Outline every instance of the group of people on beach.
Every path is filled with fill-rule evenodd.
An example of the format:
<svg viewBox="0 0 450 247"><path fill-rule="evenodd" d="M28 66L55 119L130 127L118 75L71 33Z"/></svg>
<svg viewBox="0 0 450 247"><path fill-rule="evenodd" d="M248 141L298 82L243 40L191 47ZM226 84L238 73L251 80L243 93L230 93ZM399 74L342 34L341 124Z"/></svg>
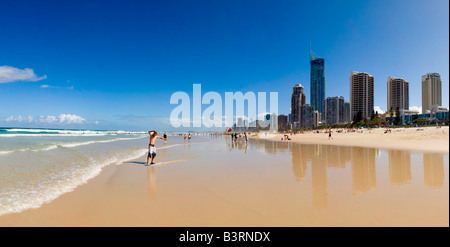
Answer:
<svg viewBox="0 0 450 247"><path fill-rule="evenodd" d="M190 141L192 136L191 137L191 133L187 134L188 135L184 134L184 139L185 143L187 138L189 142Z"/></svg>
<svg viewBox="0 0 450 247"><path fill-rule="evenodd" d="M247 141L248 143L248 139L246 131L245 133L244 131L243 136L240 132L239 134L237 132L229 134L231 135L231 139L235 141L239 140L238 139L239 137L239 139L243 137L246 143Z"/></svg>

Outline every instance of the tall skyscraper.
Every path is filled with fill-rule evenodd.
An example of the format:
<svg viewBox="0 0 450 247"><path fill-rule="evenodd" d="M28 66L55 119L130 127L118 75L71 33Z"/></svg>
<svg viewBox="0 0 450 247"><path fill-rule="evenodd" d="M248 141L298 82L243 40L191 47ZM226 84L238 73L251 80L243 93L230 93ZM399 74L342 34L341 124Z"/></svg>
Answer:
<svg viewBox="0 0 450 247"><path fill-rule="evenodd" d="M374 108L374 77L368 73L352 71L350 79L350 104L351 120L360 110L363 118L367 118L371 116Z"/></svg>
<svg viewBox="0 0 450 247"><path fill-rule="evenodd" d="M344 99L341 95L341 97L333 96L335 97L329 97L324 100L324 105L325 123L328 124L342 123L345 122L345 117L344 119L345 113Z"/></svg>
<svg viewBox="0 0 450 247"><path fill-rule="evenodd" d="M302 128L310 128L314 126L314 107L310 105L306 104L304 105L302 105L300 109L301 109L300 126Z"/></svg>
<svg viewBox="0 0 450 247"><path fill-rule="evenodd" d="M320 125L318 124L322 122L322 114L315 110L314 111L314 127L318 127L316 126Z"/></svg>
<svg viewBox="0 0 450 247"><path fill-rule="evenodd" d="M422 112L424 115L431 105L436 105L442 106L442 84L440 76L438 73L429 73L423 76L422 77Z"/></svg>
<svg viewBox="0 0 450 247"><path fill-rule="evenodd" d="M350 112L350 102L346 101L344 101L344 122L347 122L348 123L352 121L351 117L349 116L351 115Z"/></svg>
<svg viewBox="0 0 450 247"><path fill-rule="evenodd" d="M387 110L390 111L391 107L395 112L398 106L399 109L408 110L409 108L409 83L405 80L402 78L388 77L387 86Z"/></svg>
<svg viewBox="0 0 450 247"><path fill-rule="evenodd" d="M306 98L305 94L304 93L304 89L302 85L298 84L294 86L291 101L291 122L295 127L299 127L300 126L301 110L301 106L305 104Z"/></svg>
<svg viewBox="0 0 450 247"><path fill-rule="evenodd" d="M319 113L323 113L323 101L325 98L325 64L324 59L319 57L315 56L311 50L310 51L310 93L311 98L310 103Z"/></svg>
<svg viewBox="0 0 450 247"><path fill-rule="evenodd" d="M287 123L288 117L285 115L282 114L278 115L278 124L279 128L283 128L283 129L287 127Z"/></svg>

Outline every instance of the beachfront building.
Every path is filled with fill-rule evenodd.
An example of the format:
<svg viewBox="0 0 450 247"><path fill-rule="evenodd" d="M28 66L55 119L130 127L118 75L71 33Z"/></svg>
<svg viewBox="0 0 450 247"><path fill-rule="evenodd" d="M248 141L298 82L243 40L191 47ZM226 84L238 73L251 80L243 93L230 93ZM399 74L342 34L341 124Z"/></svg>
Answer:
<svg viewBox="0 0 450 247"><path fill-rule="evenodd" d="M401 122L405 125L412 125L414 120L419 118L426 119L430 122L428 123L433 123L436 121L441 121L443 122L449 118L449 111L447 108L443 107L439 107L436 111L428 112L424 114L420 114L419 111L413 110L400 110Z"/></svg>
<svg viewBox="0 0 450 247"><path fill-rule="evenodd" d="M352 120L350 116L351 115L350 112L350 102L346 101L344 101L344 122L348 123Z"/></svg>
<svg viewBox="0 0 450 247"><path fill-rule="evenodd" d="M293 93L291 99L291 114L290 121L295 129L300 127L301 111L301 106L305 104L306 100L306 97L304 93L304 87L300 84L296 84L293 89Z"/></svg>
<svg viewBox="0 0 450 247"><path fill-rule="evenodd" d="M329 97L325 99L323 105L324 105L325 123L328 124L332 124L341 123L345 122L344 114L345 114L344 97L333 96L335 97Z"/></svg>
<svg viewBox="0 0 450 247"><path fill-rule="evenodd" d="M278 116L278 127L281 129L286 129L288 126L288 117L286 115L282 114L281 114L279 115Z"/></svg>
<svg viewBox="0 0 450 247"><path fill-rule="evenodd" d="M322 114L315 110L314 111L314 127L315 127L319 126L322 122Z"/></svg>
<svg viewBox="0 0 450 247"><path fill-rule="evenodd" d="M316 57L312 51L310 51L310 94L311 100L310 98L310 103L319 113L323 113L323 101L325 98L325 69L324 58Z"/></svg>
<svg viewBox="0 0 450 247"><path fill-rule="evenodd" d="M310 128L314 127L314 106L307 104L301 106L301 112L300 127L303 128Z"/></svg>
<svg viewBox="0 0 450 247"><path fill-rule="evenodd" d="M374 77L368 73L352 71L350 78L350 111L351 115L350 117L353 121L353 117L360 111L363 118L369 118L374 110Z"/></svg>
<svg viewBox="0 0 450 247"><path fill-rule="evenodd" d="M399 110L408 110L409 108L409 83L405 80L402 78L388 77L387 84L387 108L389 112L391 108L394 112L395 110L396 112L397 106Z"/></svg>
<svg viewBox="0 0 450 247"><path fill-rule="evenodd" d="M427 113L427 110L430 110L430 106L435 105L442 106L442 84L440 76L438 73L429 73L423 76L422 77L422 112L423 114Z"/></svg>

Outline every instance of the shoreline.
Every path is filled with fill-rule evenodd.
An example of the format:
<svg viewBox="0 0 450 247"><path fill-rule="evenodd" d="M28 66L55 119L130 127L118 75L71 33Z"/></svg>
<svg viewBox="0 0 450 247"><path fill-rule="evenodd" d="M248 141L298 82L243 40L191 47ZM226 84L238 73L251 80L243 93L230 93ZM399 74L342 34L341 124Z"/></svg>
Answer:
<svg viewBox="0 0 450 247"><path fill-rule="evenodd" d="M362 150L321 148L317 149L308 146L280 145L278 155L273 155L270 149L273 145L250 145L248 151L240 140L236 146L224 137L203 143L183 143L172 148L159 148L157 165L144 167L146 155L126 161L104 167L99 174L73 190L39 207L0 216L0 226L85 227L140 227L216 227L321 226L448 226L448 203L441 195L448 195L448 163L448 155L433 154L422 161L406 152L383 153L378 159L374 150ZM412 174L410 179L398 175L399 170L403 175L406 170ZM397 212L406 212L411 216L398 218ZM389 167L376 165L386 161L389 156ZM415 217L418 208L423 209L420 217ZM372 217L383 219L375 223L371 222ZM335 166L334 161L346 164L343 166ZM400 181L405 186L399 187L395 183ZM423 216L429 218L427 222L422 221ZM268 197L273 203L266 204ZM321 144L327 145L323 140Z"/></svg>
<svg viewBox="0 0 450 247"><path fill-rule="evenodd" d="M384 134L384 128L372 129L370 130L364 129L362 133L353 132L343 133L337 133L336 129L332 129L332 139L328 141L328 133L324 133L314 133L310 132L290 135L291 140L281 140L285 134L270 135L266 137L260 132L257 137L249 137L249 139L267 140L281 142L292 142L302 144L316 144L342 146L348 146L370 148L376 148L398 150L402 150L437 153L449 153L449 126L444 126L441 128L432 127L412 128L400 128L392 129L391 133Z"/></svg>

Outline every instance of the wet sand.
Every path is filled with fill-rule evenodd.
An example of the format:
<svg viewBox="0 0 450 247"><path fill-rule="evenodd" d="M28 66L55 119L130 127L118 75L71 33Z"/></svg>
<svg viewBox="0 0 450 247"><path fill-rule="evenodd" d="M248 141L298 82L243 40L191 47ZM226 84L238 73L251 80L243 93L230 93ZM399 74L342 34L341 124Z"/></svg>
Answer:
<svg viewBox="0 0 450 247"><path fill-rule="evenodd" d="M369 148L321 145L306 145L293 143L252 140L247 146L244 141L233 142L228 138L219 137L203 143L181 145L173 148L157 150L159 165L144 167L145 157L104 168L100 174L83 185L38 208L17 213L0 216L0 226L445 226L449 227L449 183L448 154L412 152Z"/></svg>

